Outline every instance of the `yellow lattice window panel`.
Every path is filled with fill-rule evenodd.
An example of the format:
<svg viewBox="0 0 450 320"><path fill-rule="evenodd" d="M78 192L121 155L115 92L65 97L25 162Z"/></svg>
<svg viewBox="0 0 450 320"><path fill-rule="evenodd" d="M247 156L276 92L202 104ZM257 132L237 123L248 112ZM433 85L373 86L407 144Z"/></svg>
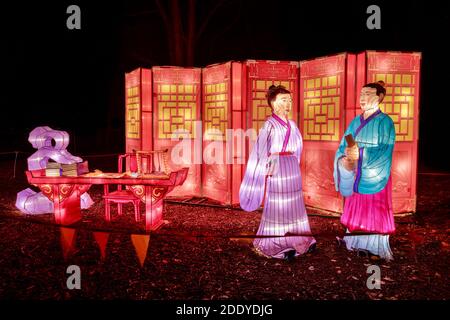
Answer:
<svg viewBox="0 0 450 320"><path fill-rule="evenodd" d="M308 79L303 80L304 94L302 98L304 102L303 113L303 136L304 140L317 141L339 141L340 111L340 89L341 81L340 76L336 75L327 76Z"/></svg>
<svg viewBox="0 0 450 320"><path fill-rule="evenodd" d="M386 83L386 95L381 105L380 103L380 109L391 117L394 122L396 133L396 141L413 141L414 125L414 99L415 91L416 75L403 73L374 73L372 76L372 81L375 82L381 80Z"/></svg>
<svg viewBox="0 0 450 320"><path fill-rule="evenodd" d="M205 100L205 105L204 128L205 132L204 139L208 141L226 141L226 132L228 120L228 97L227 93L228 87L226 81L221 83L211 84L204 84Z"/></svg>
<svg viewBox="0 0 450 320"><path fill-rule="evenodd" d="M139 86L134 87L128 88L126 92L127 96L126 101L126 137L131 138L140 139L140 111L141 107L139 91Z"/></svg>
<svg viewBox="0 0 450 320"><path fill-rule="evenodd" d="M197 98L196 94L197 90L197 85L193 84L159 84L156 86L156 90L158 113L158 138L163 139L170 139L174 137L174 132L182 130L188 134L187 138L195 138L195 128L194 123L197 119L196 115L197 103L196 105Z"/></svg>

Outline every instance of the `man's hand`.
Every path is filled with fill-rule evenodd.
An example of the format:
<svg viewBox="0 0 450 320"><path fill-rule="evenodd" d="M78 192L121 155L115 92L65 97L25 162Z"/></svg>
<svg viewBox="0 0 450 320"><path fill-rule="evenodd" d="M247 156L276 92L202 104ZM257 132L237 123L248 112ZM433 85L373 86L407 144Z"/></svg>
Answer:
<svg viewBox="0 0 450 320"><path fill-rule="evenodd" d="M353 147L349 148L350 147L345 148L345 150L344 152L346 156L347 159L351 161L358 161L359 157L359 149L356 144Z"/></svg>
<svg viewBox="0 0 450 320"><path fill-rule="evenodd" d="M347 157L346 157L342 159L341 158L341 162L345 169L349 171L350 171L354 170L356 163L356 161L351 160Z"/></svg>

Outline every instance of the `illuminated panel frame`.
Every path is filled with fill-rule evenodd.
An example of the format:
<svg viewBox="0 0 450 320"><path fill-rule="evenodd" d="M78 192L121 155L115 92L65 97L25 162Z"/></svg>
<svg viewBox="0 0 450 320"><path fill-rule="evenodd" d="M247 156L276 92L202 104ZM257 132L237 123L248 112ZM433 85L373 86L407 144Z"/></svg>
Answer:
<svg viewBox="0 0 450 320"><path fill-rule="evenodd" d="M246 164L240 164L245 151L243 147L245 145L238 135L233 135L233 141L226 134L226 129L233 129L233 133L240 129L245 131L242 108L242 63L236 62L229 62L208 66L202 69L202 112L204 133L203 138L203 150L207 151L209 147L222 147L224 164L209 164L202 162L202 195L226 205L239 204L239 190ZM221 134L206 134L207 129L220 129ZM217 105L218 100L221 104Z"/></svg>
<svg viewBox="0 0 450 320"><path fill-rule="evenodd" d="M170 156L169 165L173 171L184 166L189 167L188 177L182 186L177 187L169 194L174 197L197 196L201 196L201 138L202 134L200 129L195 126L196 122L201 120L200 114L201 86L201 68L165 67L153 67L153 121L154 149L168 149L171 156L172 148L180 142L176 139L172 140L175 130L184 130L188 133L184 141L191 144L191 159L185 158L183 164L175 164ZM197 135L199 139L198 145L196 145L196 139Z"/></svg>
<svg viewBox="0 0 450 320"><path fill-rule="evenodd" d="M301 164L303 180L303 190L305 198L305 204L311 207L336 213L341 213L343 209L343 199L335 189L333 174L335 154L346 127L354 115L354 99L356 58L354 54L344 53L300 62L300 129L303 136L303 150ZM350 110L350 117L346 114Z"/></svg>
<svg viewBox="0 0 450 320"><path fill-rule="evenodd" d="M394 122L396 133L396 141L391 172L393 185L393 207L396 214L415 212L417 199L416 191L417 185L417 171L419 128L419 101L421 53L386 52L366 51L365 56L367 67L367 82L375 82L382 79L386 84L386 96L382 104L380 104L380 109L391 117Z"/></svg>
<svg viewBox="0 0 450 320"><path fill-rule="evenodd" d="M206 163L204 158L202 165L202 195L219 202L222 204L231 204L231 166L226 164L227 152L231 151L226 148L226 129L231 128L232 123L230 110L231 94L231 62L212 65L202 69L202 108L203 130L203 149L205 153L213 147L217 152L217 148L221 148L222 152L222 159L223 163Z"/></svg>
<svg viewBox="0 0 450 320"><path fill-rule="evenodd" d="M153 138L152 129L152 74L150 69L139 68L137 69L125 74L125 136L126 152L131 152L134 150L151 150Z"/></svg>

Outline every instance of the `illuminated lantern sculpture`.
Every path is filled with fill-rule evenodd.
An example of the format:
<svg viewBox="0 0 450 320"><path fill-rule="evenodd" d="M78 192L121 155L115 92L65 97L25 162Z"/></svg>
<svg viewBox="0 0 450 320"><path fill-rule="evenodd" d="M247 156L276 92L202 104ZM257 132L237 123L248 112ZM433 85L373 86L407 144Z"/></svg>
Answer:
<svg viewBox="0 0 450 320"><path fill-rule="evenodd" d="M50 159L58 163L67 164L82 162L82 158L71 155L66 149L69 143L69 137L68 133L64 131L54 130L47 126L38 127L31 131L28 139L34 148L38 149L35 153L28 158L28 170L34 170L45 169L47 164ZM17 193L16 207L25 214L40 214L53 212L53 202L43 195L42 192L37 193L29 188ZM81 209L87 209L92 205L93 201L87 192L81 195Z"/></svg>
<svg viewBox="0 0 450 320"><path fill-rule="evenodd" d="M206 197L217 201L223 204L239 203L239 189L243 174L245 159L243 137L245 126L242 109L242 63L236 62L228 62L221 64L211 65L202 69L202 108L203 142L202 185L202 195Z"/></svg>
<svg viewBox="0 0 450 320"><path fill-rule="evenodd" d="M73 163L82 162L82 158L71 155L66 149L69 143L69 137L68 133L64 131L54 130L46 126L38 127L31 131L29 137L29 141L35 149L38 149L33 155L28 158L28 170L36 170L45 168L49 159L51 159L56 162L64 164L71 164Z"/></svg>
<svg viewBox="0 0 450 320"><path fill-rule="evenodd" d="M28 214L42 214L49 213L53 212L53 202L51 201L45 196L40 192L38 193L29 188L20 191L17 195L16 206L21 212Z"/></svg>
<svg viewBox="0 0 450 320"><path fill-rule="evenodd" d="M202 133L200 125L201 117L201 68L163 67L153 67L153 129L154 136L153 141L155 150L168 149L170 154L169 165L173 171L178 170L184 167L189 167L189 173L183 185L177 187L171 192L172 196L186 195L191 196L200 196L201 192L201 137Z"/></svg>
<svg viewBox="0 0 450 320"><path fill-rule="evenodd" d="M150 69L139 68L125 75L125 108L125 126L126 152L131 154L134 150L138 151L143 150L153 150L152 99L152 74Z"/></svg>
<svg viewBox="0 0 450 320"><path fill-rule="evenodd" d="M226 205L238 203L238 191L249 154L249 142L227 134L226 129L243 130L254 129L256 134L244 136L253 140L271 112L265 100L265 93L271 84L282 85L292 92L293 104L289 118L297 123L303 138L304 145L301 164L305 205L335 213L342 213L343 199L335 189L333 178L333 165L334 155L345 129L356 115L360 113L358 94L365 83L383 80L386 84L387 94L380 108L395 121L396 137L392 168L394 213L411 212L416 211L416 189L420 65L421 53L381 52L365 51L359 54L345 53L303 61L284 61L250 60L211 65L204 68L156 67L149 69L138 69L126 74L126 151L163 149L168 148L172 151L169 163L173 170L183 166L189 166L189 176L184 185L175 189L171 195L185 197L202 195ZM182 158L177 148L181 145L191 153ZM180 130L185 130L181 144L176 132ZM211 158L224 160L220 163L210 163ZM217 154L220 145L223 153ZM176 163L180 159L187 163Z"/></svg>

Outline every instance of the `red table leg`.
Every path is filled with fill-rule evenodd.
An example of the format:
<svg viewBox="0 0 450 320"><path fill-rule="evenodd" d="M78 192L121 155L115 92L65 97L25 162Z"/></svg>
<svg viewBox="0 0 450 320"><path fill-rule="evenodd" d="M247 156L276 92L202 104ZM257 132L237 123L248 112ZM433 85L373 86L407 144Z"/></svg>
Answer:
<svg viewBox="0 0 450 320"><path fill-rule="evenodd" d="M69 225L81 220L80 195L78 188L74 185L69 185L65 184L63 185L53 185L53 198L54 208L55 222L59 224L65 225Z"/></svg>
<svg viewBox="0 0 450 320"><path fill-rule="evenodd" d="M153 231L159 228L163 223L162 215L163 207L163 197L166 192L166 188L147 186L145 186L145 199L146 211L145 215L146 223L146 231Z"/></svg>

